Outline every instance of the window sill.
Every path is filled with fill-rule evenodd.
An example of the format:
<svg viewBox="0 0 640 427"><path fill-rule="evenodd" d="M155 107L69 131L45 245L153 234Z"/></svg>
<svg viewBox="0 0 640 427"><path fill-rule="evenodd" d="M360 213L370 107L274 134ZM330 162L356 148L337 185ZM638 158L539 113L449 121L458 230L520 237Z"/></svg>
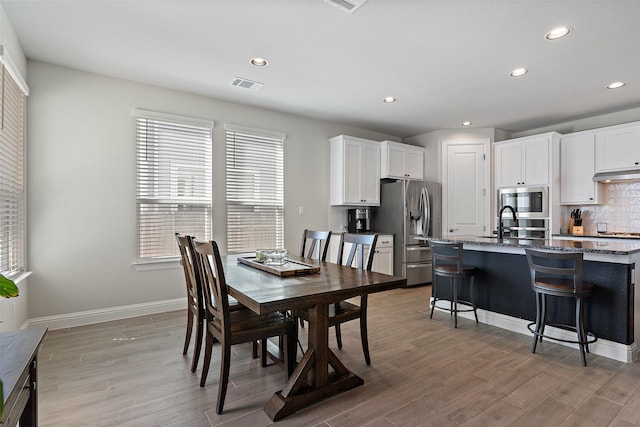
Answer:
<svg viewBox="0 0 640 427"><path fill-rule="evenodd" d="M33 272L31 271L24 271L22 272L21 272L15 276L9 277L19 288Z"/></svg>
<svg viewBox="0 0 640 427"><path fill-rule="evenodd" d="M137 261L132 264L137 272L151 271L170 269L178 269L182 268L179 258L167 258L169 259L150 261Z"/></svg>

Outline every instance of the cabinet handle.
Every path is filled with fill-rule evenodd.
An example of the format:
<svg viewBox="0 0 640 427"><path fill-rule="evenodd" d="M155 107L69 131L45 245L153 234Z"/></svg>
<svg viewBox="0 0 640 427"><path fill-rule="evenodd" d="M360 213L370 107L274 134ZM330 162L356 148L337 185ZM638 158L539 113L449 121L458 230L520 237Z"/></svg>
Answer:
<svg viewBox="0 0 640 427"><path fill-rule="evenodd" d="M639 165L639 162L634 162L635 165Z"/></svg>

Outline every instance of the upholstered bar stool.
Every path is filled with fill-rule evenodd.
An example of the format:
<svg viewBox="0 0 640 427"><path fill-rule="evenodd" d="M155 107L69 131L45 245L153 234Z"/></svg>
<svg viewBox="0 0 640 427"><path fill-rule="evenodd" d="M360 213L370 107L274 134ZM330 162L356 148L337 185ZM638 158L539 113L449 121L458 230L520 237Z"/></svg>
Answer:
<svg viewBox="0 0 640 427"><path fill-rule="evenodd" d="M463 312L473 311L475 317L476 323L478 323L477 310L474 300L474 275L476 268L472 266L464 265L463 242L449 242L433 240L428 240L432 253L433 274L432 283L432 292L433 298L431 304L430 318L432 318L435 307L436 308L448 311L453 315L454 321L454 327L457 328L457 313ZM449 278L450 296L448 300L438 296L438 277ZM468 281L464 280L468 278L470 301L459 299L458 292L460 286L464 286ZM438 301L448 301L448 308L436 305ZM462 304L465 308L459 308L457 304Z"/></svg>
<svg viewBox="0 0 640 427"><path fill-rule="evenodd" d="M581 354L582 363L586 367L586 355L589 351L588 345L596 341L597 337L592 333L585 330L585 317L584 308L585 300L591 296L593 284L583 281L583 254L576 252L550 252L531 249L525 249L530 271L532 288L536 296L536 321L529 324L528 328L533 334L532 354L536 351L537 342L542 341L543 337L557 341L578 344ZM575 299L575 326L569 325L547 323L546 300L547 296ZM544 334L546 325L575 331L577 335L577 340L568 340Z"/></svg>

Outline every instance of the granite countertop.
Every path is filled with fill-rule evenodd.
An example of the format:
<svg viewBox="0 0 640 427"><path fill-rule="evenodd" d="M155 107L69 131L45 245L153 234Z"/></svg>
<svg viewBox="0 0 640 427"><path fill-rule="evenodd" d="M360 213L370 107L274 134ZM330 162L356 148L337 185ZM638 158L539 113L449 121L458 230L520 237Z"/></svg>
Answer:
<svg viewBox="0 0 640 427"><path fill-rule="evenodd" d="M511 247L532 248L567 251L576 251L588 253L596 253L620 255L627 255L640 252L640 243L631 241L630 240L617 242L575 240L557 239L537 240L517 239L505 238L501 241L494 237L462 236L452 236L437 239L444 241L460 242L479 245ZM428 240L420 237L416 240Z"/></svg>
<svg viewBox="0 0 640 427"><path fill-rule="evenodd" d="M604 234L603 233L597 234L583 234L579 235L573 234L553 234L552 237L572 238L576 240L579 240L583 238L596 238L605 239L628 240L640 240L640 234L634 233L627 233L622 232L613 234L608 233Z"/></svg>

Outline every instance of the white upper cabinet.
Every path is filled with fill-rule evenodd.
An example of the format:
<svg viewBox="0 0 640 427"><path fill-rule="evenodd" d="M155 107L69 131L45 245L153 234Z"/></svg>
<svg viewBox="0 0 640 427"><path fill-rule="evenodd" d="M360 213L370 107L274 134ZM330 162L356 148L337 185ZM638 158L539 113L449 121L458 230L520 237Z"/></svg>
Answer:
<svg viewBox="0 0 640 427"><path fill-rule="evenodd" d="M364 206L380 206L380 142L348 136L341 135L330 139L330 205Z"/></svg>
<svg viewBox="0 0 640 427"><path fill-rule="evenodd" d="M390 141L381 141L381 178L395 178L404 179L423 180L424 176L424 156L425 152L424 148Z"/></svg>
<svg viewBox="0 0 640 427"><path fill-rule="evenodd" d="M495 145L495 150L496 168L495 172L496 188L517 186L522 184L522 148L520 143L501 143Z"/></svg>
<svg viewBox="0 0 640 427"><path fill-rule="evenodd" d="M618 171L634 169L640 169L640 122L636 122L628 124L608 127L596 130L595 139L595 166L596 172Z"/></svg>
<svg viewBox="0 0 640 427"><path fill-rule="evenodd" d="M595 149L596 131L587 131L564 135L562 135L560 145L561 149L560 172L560 203L566 205L574 204L579 205L597 204L600 203L602 185L593 181L593 177L595 170Z"/></svg>
<svg viewBox="0 0 640 427"><path fill-rule="evenodd" d="M496 163L495 176L496 188L527 186L549 185L551 178L550 174L552 161L550 154L552 139L560 134L546 134L526 137L495 143L495 159Z"/></svg>

